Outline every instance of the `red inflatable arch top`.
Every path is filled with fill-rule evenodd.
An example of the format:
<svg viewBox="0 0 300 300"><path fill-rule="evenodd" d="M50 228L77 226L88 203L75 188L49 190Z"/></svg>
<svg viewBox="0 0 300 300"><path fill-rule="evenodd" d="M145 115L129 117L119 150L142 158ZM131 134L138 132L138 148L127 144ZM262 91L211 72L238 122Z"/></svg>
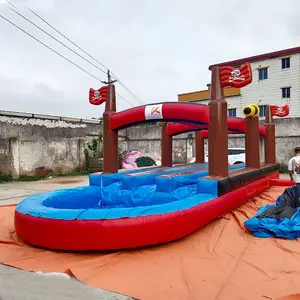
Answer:
<svg viewBox="0 0 300 300"><path fill-rule="evenodd" d="M208 130L204 130L203 126L196 124L190 124L173 123L169 124L168 125L168 135L172 136L188 132L201 130L202 131L201 136L203 138L207 138L208 136ZM228 133L234 134L235 133L246 133L246 123L245 119L241 118L238 118L228 117ZM259 126L259 133L262 137L266 135L266 127L264 126Z"/></svg>
<svg viewBox="0 0 300 300"><path fill-rule="evenodd" d="M209 107L205 105L193 104L189 103L169 102L161 103L142 106L136 107L117 113L112 114L110 117L110 130L117 130L135 125L141 123L162 121L178 121L190 123L194 123L203 129L207 128L210 122Z"/></svg>
<svg viewBox="0 0 300 300"><path fill-rule="evenodd" d="M204 139L208 138L208 130L203 130L200 132L200 136L203 140ZM265 126L260 126L259 130L260 136L266 136L266 130ZM229 129L228 134L238 134L241 132L234 131L230 131Z"/></svg>

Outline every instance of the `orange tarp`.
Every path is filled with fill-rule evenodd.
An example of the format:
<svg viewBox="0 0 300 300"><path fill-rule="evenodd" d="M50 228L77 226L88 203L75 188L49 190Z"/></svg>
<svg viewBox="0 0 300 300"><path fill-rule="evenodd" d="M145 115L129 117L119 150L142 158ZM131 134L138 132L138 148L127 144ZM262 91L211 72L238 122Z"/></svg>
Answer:
<svg viewBox="0 0 300 300"><path fill-rule="evenodd" d="M66 272L71 273L86 284L129 295L139 299L152 300L195 300L226 300L243 299L247 300L266 299L275 299L289 295L293 296L282 298L282 300L300 299L300 245L298 240L266 239L255 238L246 231L243 224L246 219L254 215L259 207L275 201L276 197L283 192L284 187L272 187L267 191L220 219L213 222L187 237L175 242L151 248L102 254L81 254L53 252L28 246L18 239L15 233L13 223L13 217L15 206L8 206L0 208L0 262L12 266L26 270L49 272Z"/></svg>

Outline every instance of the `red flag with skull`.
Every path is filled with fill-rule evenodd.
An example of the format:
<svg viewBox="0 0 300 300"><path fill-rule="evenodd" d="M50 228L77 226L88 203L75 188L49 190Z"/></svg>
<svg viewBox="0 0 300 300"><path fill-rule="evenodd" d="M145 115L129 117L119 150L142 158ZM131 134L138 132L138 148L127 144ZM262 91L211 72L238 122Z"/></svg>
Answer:
<svg viewBox="0 0 300 300"><path fill-rule="evenodd" d="M289 107L286 103L284 106L270 105L271 115L274 116L280 117L284 117L289 115Z"/></svg>
<svg viewBox="0 0 300 300"><path fill-rule="evenodd" d="M102 87L97 90L92 89L94 88L90 88L89 93L89 102L93 105L100 105L107 100L108 86L104 86Z"/></svg>
<svg viewBox="0 0 300 300"><path fill-rule="evenodd" d="M251 64L247 63L238 68L236 68L229 66L220 67L220 78L221 86L223 87L227 86L239 88L243 87L251 83L252 81L252 73Z"/></svg>

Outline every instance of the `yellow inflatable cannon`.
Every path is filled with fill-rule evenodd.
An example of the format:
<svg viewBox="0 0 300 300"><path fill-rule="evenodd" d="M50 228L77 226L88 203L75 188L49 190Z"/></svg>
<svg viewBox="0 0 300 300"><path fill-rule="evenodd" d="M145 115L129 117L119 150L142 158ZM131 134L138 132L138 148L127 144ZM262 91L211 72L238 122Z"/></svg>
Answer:
<svg viewBox="0 0 300 300"><path fill-rule="evenodd" d="M243 109L243 113L245 117L250 117L254 116L259 115L260 111L260 110L259 106L255 104L252 104L247 106Z"/></svg>

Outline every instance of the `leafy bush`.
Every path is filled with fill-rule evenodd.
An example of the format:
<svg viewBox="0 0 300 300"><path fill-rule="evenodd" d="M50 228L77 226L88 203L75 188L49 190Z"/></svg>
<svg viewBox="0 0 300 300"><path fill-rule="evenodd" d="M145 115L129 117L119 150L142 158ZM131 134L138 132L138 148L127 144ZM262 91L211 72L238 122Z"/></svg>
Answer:
<svg viewBox="0 0 300 300"><path fill-rule="evenodd" d="M12 181L12 177L10 175L3 173L0 172L0 183L2 183Z"/></svg>
<svg viewBox="0 0 300 300"><path fill-rule="evenodd" d="M138 167L155 166L156 164L154 160L151 157L143 156L141 157L140 157L136 159L136 163Z"/></svg>
<svg viewBox="0 0 300 300"><path fill-rule="evenodd" d="M280 173L288 173L288 168L286 164L280 163L279 170Z"/></svg>
<svg viewBox="0 0 300 300"><path fill-rule="evenodd" d="M103 134L101 133L99 133L98 137L93 139L87 143L87 145L88 149L92 152L92 156L95 158L102 158L103 156L103 150L101 146L101 145L103 141Z"/></svg>

